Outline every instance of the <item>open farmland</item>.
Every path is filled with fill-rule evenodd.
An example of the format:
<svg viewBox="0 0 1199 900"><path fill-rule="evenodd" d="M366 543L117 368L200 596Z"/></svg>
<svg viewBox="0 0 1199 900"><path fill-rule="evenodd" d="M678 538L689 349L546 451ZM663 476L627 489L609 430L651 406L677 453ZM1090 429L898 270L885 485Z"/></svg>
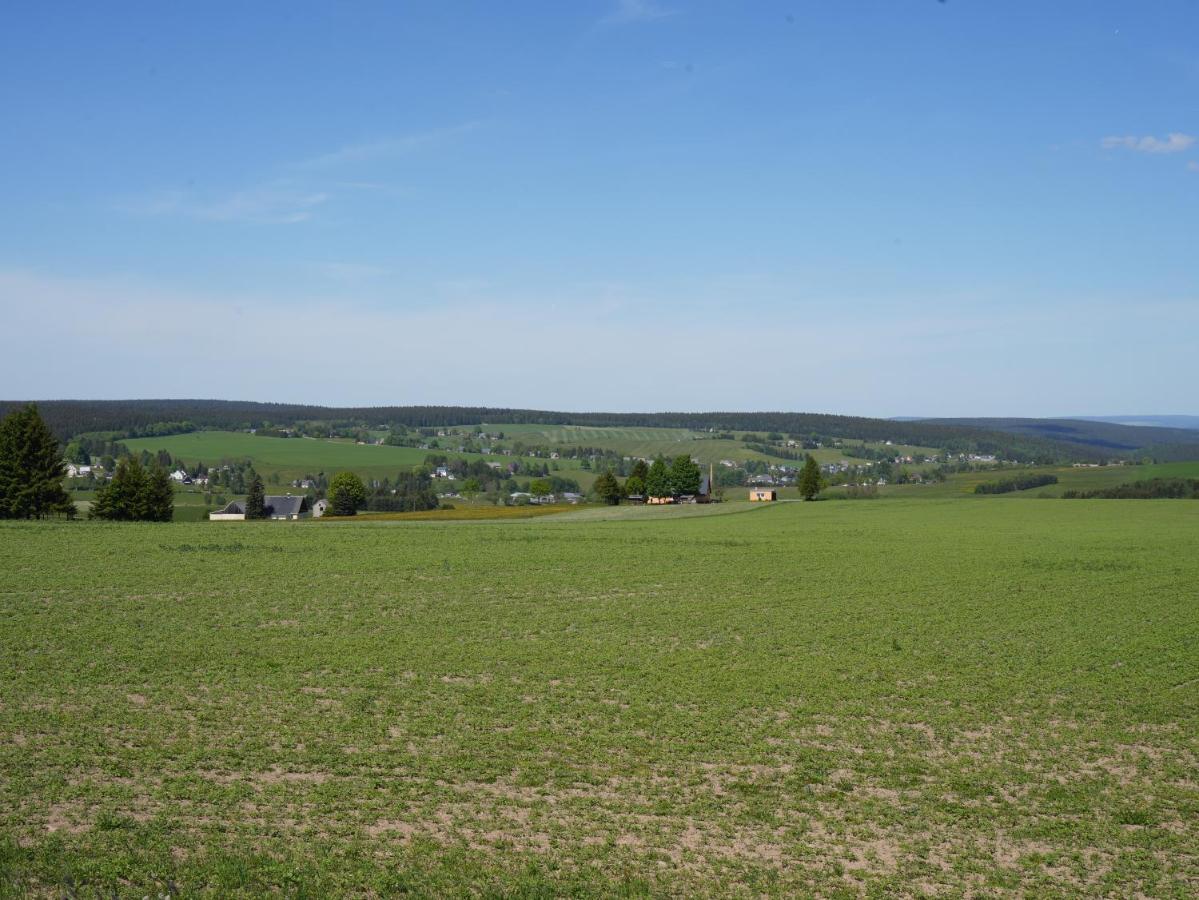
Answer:
<svg viewBox="0 0 1199 900"><path fill-rule="evenodd" d="M1068 490L1094 490L1156 478L1199 478L1199 461L1127 466L1077 467L1014 467L1008 466L953 474L942 483L897 485L887 486L882 495L886 497L909 497L940 498L970 496L982 500L984 496L974 494L976 485L1022 476L1041 474L1052 474L1058 476L1058 483L999 495L984 495L992 499L1058 497ZM837 491L830 491L828 496L837 496Z"/></svg>
<svg viewBox="0 0 1199 900"><path fill-rule="evenodd" d="M288 480L319 471L332 472L351 469L365 477L394 477L397 471L421 464L430 451L413 448L359 444L345 440L264 437L242 432L202 431L184 434L123 440L132 452L165 450L189 463L202 462L210 466L224 460L251 459L259 472L266 476L277 474ZM454 454L473 459L485 458L477 454Z"/></svg>
<svg viewBox="0 0 1199 900"><path fill-rule="evenodd" d="M874 503L730 504L683 514L649 509L591 510L527 521L208 524L0 523L0 655L0 892L53 895L342 894L488 895L982 893L1192 896L1199 890L1199 554L1199 506L1183 501L1009 503L895 500Z"/></svg>

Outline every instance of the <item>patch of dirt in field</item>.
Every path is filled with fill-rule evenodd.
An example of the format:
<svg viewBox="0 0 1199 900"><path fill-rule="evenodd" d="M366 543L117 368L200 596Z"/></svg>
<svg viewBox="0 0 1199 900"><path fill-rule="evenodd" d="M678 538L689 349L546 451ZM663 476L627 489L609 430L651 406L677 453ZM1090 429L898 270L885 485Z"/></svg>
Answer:
<svg viewBox="0 0 1199 900"><path fill-rule="evenodd" d="M293 783L301 783L324 784L333 777L330 773L319 771L299 772L287 771L278 766L273 766L269 771L260 772L253 776L256 781L266 784Z"/></svg>
<svg viewBox="0 0 1199 900"><path fill-rule="evenodd" d="M60 832L73 835L85 833L91 830L93 826L90 822L82 821L82 811L77 805L64 803L52 805L46 814L44 828L51 833Z"/></svg>

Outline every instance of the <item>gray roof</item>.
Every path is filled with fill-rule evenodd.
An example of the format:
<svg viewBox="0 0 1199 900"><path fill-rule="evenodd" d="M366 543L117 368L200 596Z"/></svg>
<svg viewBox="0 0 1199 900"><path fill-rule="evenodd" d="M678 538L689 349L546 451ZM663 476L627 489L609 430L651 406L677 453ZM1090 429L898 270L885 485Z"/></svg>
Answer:
<svg viewBox="0 0 1199 900"><path fill-rule="evenodd" d="M264 498L267 515L275 517L282 516L294 516L310 510L307 495L297 495L275 496L268 495Z"/></svg>
<svg viewBox="0 0 1199 900"><path fill-rule="evenodd" d="M243 501L234 500L230 502L225 506L215 511L218 514L245 514L245 505Z"/></svg>

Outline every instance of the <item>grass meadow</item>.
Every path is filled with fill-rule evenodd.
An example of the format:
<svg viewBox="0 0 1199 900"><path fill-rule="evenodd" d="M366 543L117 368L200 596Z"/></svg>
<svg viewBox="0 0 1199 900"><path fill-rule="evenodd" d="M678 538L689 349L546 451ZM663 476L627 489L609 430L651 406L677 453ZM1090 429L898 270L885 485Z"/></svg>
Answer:
<svg viewBox="0 0 1199 900"><path fill-rule="evenodd" d="M447 452L414 448L359 444L346 440L262 437L242 432L201 431L192 433L148 438L129 439L122 441L132 452L165 450L189 463L200 462L211 465L226 459L252 459L257 471L266 476L278 474L285 482L321 471L328 473L351 469L366 478L394 478L397 472L421 464L430 453ZM461 454L454 452L454 456L472 459L497 459L479 454Z"/></svg>
<svg viewBox="0 0 1199 900"><path fill-rule="evenodd" d="M580 510L521 522L0 523L0 894L57 896L464 895L490 896L987 894L1193 897L1199 890L1199 505L1180 501L1010 503L891 499L883 502Z"/></svg>

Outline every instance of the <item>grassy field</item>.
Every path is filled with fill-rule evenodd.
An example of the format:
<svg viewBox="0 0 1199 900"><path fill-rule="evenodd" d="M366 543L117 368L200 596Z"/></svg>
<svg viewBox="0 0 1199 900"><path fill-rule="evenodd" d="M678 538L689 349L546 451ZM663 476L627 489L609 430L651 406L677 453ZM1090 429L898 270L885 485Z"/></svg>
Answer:
<svg viewBox="0 0 1199 900"><path fill-rule="evenodd" d="M660 455L670 458L687 452L704 465L719 463L720 459L751 460L784 463L788 461L750 449L740 440L720 440L702 432L670 428L628 428L507 424L497 423L484 426L488 431L502 431L507 439L519 440L531 445L550 445L583 446L614 450L631 457L650 458ZM839 449L822 448L811 452L822 463L851 459ZM938 452L933 448L896 445L885 449L896 454L912 455L916 453L933 454ZM883 448L882 444L870 444L871 447ZM738 439L745 432L737 432ZM859 445L863 442L846 442Z"/></svg>
<svg viewBox="0 0 1199 900"><path fill-rule="evenodd" d="M980 500L987 499L1058 497L1067 490L1093 490L1111 487L1126 483L1154 478L1199 478L1199 461L1130 466L1109 466L1094 468L1054 467L1019 468L1010 466L988 471L960 473L949 477L944 483L923 485L890 485L883 491L886 497L909 497L940 498L970 496ZM999 481L1008 478L1042 473L1058 475L1059 483L1000 495L974 495L974 489L979 483Z"/></svg>
<svg viewBox="0 0 1199 900"><path fill-rule="evenodd" d="M0 523L0 893L72 896L415 894L488 896L984 894L1194 896L1199 889L1199 505L1184 501L1012 503L896 500L885 502L592 510L514 522L240 523L234 528L208 524Z"/></svg>
<svg viewBox="0 0 1199 900"><path fill-rule="evenodd" d="M288 481L312 473L352 470L370 478L394 477L397 472L422 463L428 454L443 451L429 451L413 448L356 444L352 441L262 437L240 432L205 431L162 437L131 439L123 441L133 452L165 450L189 463L200 462L211 465L223 459L252 459L257 470L265 476L278 473L282 479ZM494 459L476 454L453 454L472 459Z"/></svg>

